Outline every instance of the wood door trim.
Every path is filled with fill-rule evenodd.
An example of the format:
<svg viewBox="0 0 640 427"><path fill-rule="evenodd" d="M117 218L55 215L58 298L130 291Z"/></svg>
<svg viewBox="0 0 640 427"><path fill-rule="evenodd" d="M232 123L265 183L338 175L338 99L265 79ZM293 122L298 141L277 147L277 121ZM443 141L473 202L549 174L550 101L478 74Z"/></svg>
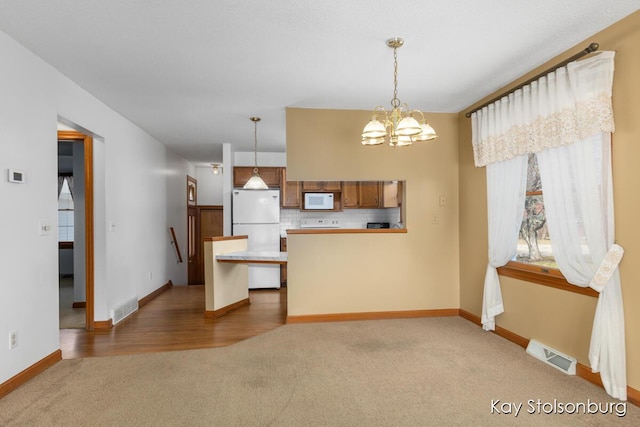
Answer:
<svg viewBox="0 0 640 427"><path fill-rule="evenodd" d="M94 330L95 325L94 316L94 240L94 192L93 159L93 138L80 132L74 131L57 131L58 140L83 142L84 146L84 169L85 191L85 280L86 312L86 322L85 329L90 331Z"/></svg>

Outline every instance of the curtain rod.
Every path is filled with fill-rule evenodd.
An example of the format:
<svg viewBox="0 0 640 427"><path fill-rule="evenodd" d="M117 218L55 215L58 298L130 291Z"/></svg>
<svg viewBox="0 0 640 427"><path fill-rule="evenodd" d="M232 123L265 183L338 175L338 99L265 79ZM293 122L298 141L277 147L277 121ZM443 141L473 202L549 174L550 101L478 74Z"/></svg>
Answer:
<svg viewBox="0 0 640 427"><path fill-rule="evenodd" d="M591 43L587 48L556 65L540 73L521 84L493 98L487 102L465 114L466 118L470 118L472 114L493 103L499 100L505 96L529 84L567 64L593 52L597 51L599 47L599 43Z"/></svg>

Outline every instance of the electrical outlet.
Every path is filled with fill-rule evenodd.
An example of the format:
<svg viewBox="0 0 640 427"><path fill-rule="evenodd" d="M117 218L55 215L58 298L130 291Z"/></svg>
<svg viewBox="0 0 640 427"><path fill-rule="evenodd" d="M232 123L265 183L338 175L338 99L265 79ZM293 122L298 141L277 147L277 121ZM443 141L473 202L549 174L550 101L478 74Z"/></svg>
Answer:
<svg viewBox="0 0 640 427"><path fill-rule="evenodd" d="M444 195L440 195L439 198L439 203L440 207L445 207L447 204L447 197Z"/></svg>
<svg viewBox="0 0 640 427"><path fill-rule="evenodd" d="M12 331L10 332L9 341L9 349L12 349L16 347L17 345L17 331Z"/></svg>
<svg viewBox="0 0 640 427"><path fill-rule="evenodd" d="M436 216L435 213L432 217L432 224L437 224L439 223L439 219L437 214Z"/></svg>

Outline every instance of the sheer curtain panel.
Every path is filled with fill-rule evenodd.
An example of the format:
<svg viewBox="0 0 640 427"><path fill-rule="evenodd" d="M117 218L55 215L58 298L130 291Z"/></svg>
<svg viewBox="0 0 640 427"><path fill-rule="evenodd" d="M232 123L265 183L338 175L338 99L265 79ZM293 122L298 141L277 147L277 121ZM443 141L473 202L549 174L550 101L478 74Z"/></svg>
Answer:
<svg viewBox="0 0 640 427"><path fill-rule="evenodd" d="M487 166L487 183L489 219L489 266L502 262L495 252L499 242L507 243L498 233L512 233L511 222L506 221L500 224L503 231L496 231L495 212L511 212L514 201L491 196L505 185L498 179L491 178L495 173L493 166L515 160L529 153L536 153L544 192L546 217L554 253L560 270L570 283L579 286L590 286L600 293L594 320L589 355L592 370L600 373L606 391L613 397L626 401L626 376L624 318L618 265L624 249L614 243L613 202L611 175L610 135L614 130L613 112L611 102L615 52L603 52L585 60L573 62L506 96L471 115L475 166ZM485 283L483 306L483 327L489 331L495 327L495 316L504 310L499 284L488 267ZM518 200L521 218L525 203ZM515 175L502 175L516 181ZM519 190L524 193L526 184Z"/></svg>
<svg viewBox="0 0 640 427"><path fill-rule="evenodd" d="M614 225L613 194L610 149L610 133L594 135L569 145L543 151L537 154L545 201L545 209L554 255L560 270L570 283L582 287L590 286L600 293L593 324L589 357L593 372L600 372L604 387L611 396L626 400L626 370L623 308L619 273L617 267L623 252L622 248L614 243Z"/></svg>
<svg viewBox="0 0 640 427"><path fill-rule="evenodd" d="M486 166L487 188L489 259L485 276L482 311L482 325L484 330L495 330L495 316L501 314L504 310L497 268L504 265L516 256L518 239L525 197L527 165L528 159L527 154L512 159L490 164Z"/></svg>

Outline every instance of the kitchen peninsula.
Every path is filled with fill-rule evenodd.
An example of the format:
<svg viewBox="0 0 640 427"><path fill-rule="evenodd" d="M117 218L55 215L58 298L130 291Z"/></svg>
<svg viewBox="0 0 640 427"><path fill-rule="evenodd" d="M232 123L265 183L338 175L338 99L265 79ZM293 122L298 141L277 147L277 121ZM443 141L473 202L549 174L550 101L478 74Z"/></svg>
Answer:
<svg viewBox="0 0 640 427"><path fill-rule="evenodd" d="M444 283L438 280L442 272L425 270L425 275L415 275L411 270L411 265L424 264L429 260L429 251L411 251L414 240L424 241L424 237L416 233L410 233L405 228L393 229L302 229L288 230L287 323L421 317L457 315L457 310L446 299L450 293L450 286L439 286L428 301L425 296L428 289L426 283Z"/></svg>
<svg viewBox="0 0 640 427"><path fill-rule="evenodd" d="M217 318L236 308L249 304L249 297L248 264L287 264L287 252L254 252L248 251L248 236L224 236L207 238L204 242L205 250L205 317L212 318Z"/></svg>

